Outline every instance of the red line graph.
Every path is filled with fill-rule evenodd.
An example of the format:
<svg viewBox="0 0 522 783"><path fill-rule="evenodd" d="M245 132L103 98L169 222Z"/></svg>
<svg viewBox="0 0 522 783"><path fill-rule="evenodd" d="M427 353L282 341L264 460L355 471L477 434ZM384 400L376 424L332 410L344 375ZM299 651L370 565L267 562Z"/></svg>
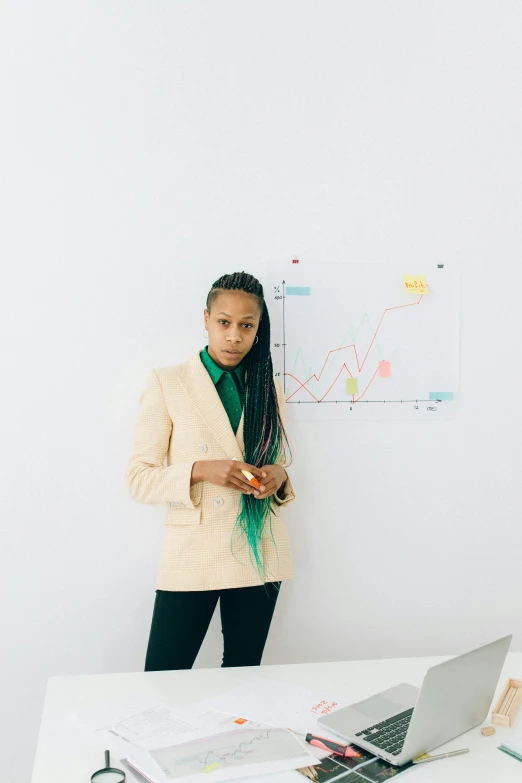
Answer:
<svg viewBox="0 0 522 783"><path fill-rule="evenodd" d="M382 315L366 353L361 364L360 362L355 343L337 348L329 351L319 375L313 374L305 381L303 382L287 371L286 375L297 381L301 385L286 399L288 401L303 388L318 402L322 401L326 397L333 387L344 370L346 370L349 376L353 378L352 373L346 363L344 362L336 377L330 387L322 397L318 398L307 388L308 382L314 378L318 381L320 380L331 354L348 349L353 348L358 372L362 371L380 328L386 314L391 311L419 305L423 298L422 294L417 301L410 304L391 307L385 309ZM378 367L363 392L355 400L355 395L352 395L352 402L358 402L367 392L378 372Z"/></svg>

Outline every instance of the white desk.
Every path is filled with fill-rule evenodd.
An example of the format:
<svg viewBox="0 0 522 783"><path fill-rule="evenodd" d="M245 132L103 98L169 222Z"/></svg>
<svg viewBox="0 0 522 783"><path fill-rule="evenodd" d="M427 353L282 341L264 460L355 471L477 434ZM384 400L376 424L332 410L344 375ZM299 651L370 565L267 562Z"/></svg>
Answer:
<svg viewBox="0 0 522 783"><path fill-rule="evenodd" d="M175 707L181 707L211 695L221 693L254 676L303 685L357 701L400 682L408 682L420 686L426 668L446 658L399 659L287 665L231 669L203 669L186 671L57 677L51 678L48 683L32 779L32 783L88 783L91 773L103 766L103 752L107 744L89 728L89 724L96 726L106 725L106 720L99 721L100 710L129 710L127 714L156 702L166 702ZM400 783L431 783L437 781L465 783L509 783L522 780L522 763L496 749L509 729L496 727L496 735L483 738L478 727L444 746L445 751L469 746L471 753L411 768L395 778ZM522 653L510 653L500 679L496 699L508 677L522 678ZM125 754L116 738L111 750L111 760L116 767ZM522 718L520 714L514 728L522 733ZM127 781L139 780L128 772ZM295 777L296 783L300 780L295 773L285 773Z"/></svg>

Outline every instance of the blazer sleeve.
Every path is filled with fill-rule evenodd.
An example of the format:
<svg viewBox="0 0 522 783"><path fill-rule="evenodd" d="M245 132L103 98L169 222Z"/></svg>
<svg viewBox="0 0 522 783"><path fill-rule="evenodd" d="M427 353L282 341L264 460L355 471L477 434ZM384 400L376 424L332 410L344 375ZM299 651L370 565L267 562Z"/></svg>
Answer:
<svg viewBox="0 0 522 783"><path fill-rule="evenodd" d="M295 500L295 492L287 471L287 476L286 480L281 486L277 493L273 495L274 501L279 505L287 505ZM286 420L286 399L282 388L278 380L274 378L278 401L278 404L283 424ZM283 456L277 462L284 466L285 461ZM278 495L280 491L281 496Z"/></svg>
<svg viewBox="0 0 522 783"><path fill-rule="evenodd" d="M194 461L177 462L169 466L163 466L168 451L170 439L173 433L173 423L167 408L160 380L156 371L151 369L145 387L139 398L140 410L136 424L133 448L126 473L126 478L129 491L133 499L142 503L193 509L200 504L202 483L190 484Z"/></svg>

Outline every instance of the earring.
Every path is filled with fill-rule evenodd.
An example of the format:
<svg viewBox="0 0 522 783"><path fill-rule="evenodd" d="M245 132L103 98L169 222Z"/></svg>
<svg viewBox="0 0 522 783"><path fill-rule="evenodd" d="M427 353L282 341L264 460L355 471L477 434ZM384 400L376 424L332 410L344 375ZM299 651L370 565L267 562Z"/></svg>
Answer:
<svg viewBox="0 0 522 783"><path fill-rule="evenodd" d="M208 331L205 329L203 330L204 334L204 338L207 339L208 339Z"/></svg>
<svg viewBox="0 0 522 783"><path fill-rule="evenodd" d="M253 343L254 345L258 343L259 339L257 334L255 337L255 339Z"/></svg>

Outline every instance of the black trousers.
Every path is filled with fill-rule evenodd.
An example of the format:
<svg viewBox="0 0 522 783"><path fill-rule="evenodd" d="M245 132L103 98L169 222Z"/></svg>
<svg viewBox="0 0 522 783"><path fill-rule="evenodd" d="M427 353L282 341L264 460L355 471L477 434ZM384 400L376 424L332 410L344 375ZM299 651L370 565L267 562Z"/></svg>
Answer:
<svg viewBox="0 0 522 783"><path fill-rule="evenodd" d="M222 667L256 666L260 664L277 599L281 582L272 582L259 586L218 590L185 592L157 590L144 671L176 670L192 668L208 628L219 599L224 648Z"/></svg>

